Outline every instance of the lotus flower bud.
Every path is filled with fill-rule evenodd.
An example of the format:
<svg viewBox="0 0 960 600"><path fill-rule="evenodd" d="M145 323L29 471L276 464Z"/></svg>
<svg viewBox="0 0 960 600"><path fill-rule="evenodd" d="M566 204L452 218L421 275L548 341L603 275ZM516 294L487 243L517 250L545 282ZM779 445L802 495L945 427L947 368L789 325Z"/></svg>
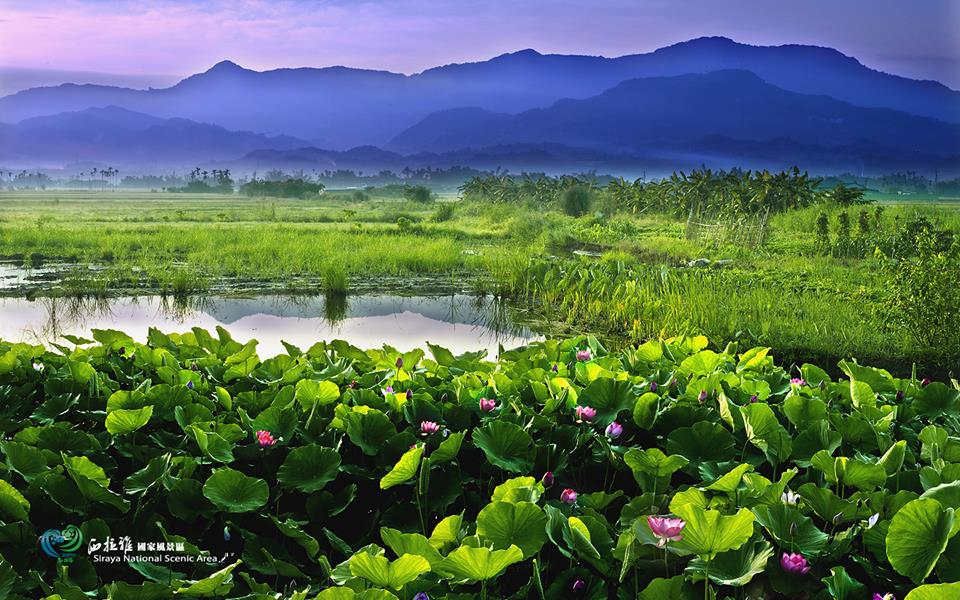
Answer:
<svg viewBox="0 0 960 600"><path fill-rule="evenodd" d="M572 504L576 503L578 496L577 492L573 489L567 488L562 491L560 497L561 501L567 504Z"/></svg>
<svg viewBox="0 0 960 600"><path fill-rule="evenodd" d="M572 587L572 591L577 594L583 593L586 589L586 583L582 579L578 579L573 582Z"/></svg>
<svg viewBox="0 0 960 600"><path fill-rule="evenodd" d="M649 391L653 393L656 393L658 389L658 385L656 381L650 381L649 386Z"/></svg>
<svg viewBox="0 0 960 600"><path fill-rule="evenodd" d="M420 427L422 435L431 435L439 431L440 427L438 423L431 421L421 421Z"/></svg>
<svg viewBox="0 0 960 600"><path fill-rule="evenodd" d="M786 573L805 575L811 570L811 567L806 559L800 553L783 553L780 560L781 567Z"/></svg>
<svg viewBox="0 0 960 600"><path fill-rule="evenodd" d="M577 406L575 411L576 415L578 421L585 421L590 422L596 415L596 409L588 406Z"/></svg>
<svg viewBox="0 0 960 600"><path fill-rule="evenodd" d="M541 479L541 483L546 487L551 487L554 483L554 475L552 471L548 471L543 474Z"/></svg>
<svg viewBox="0 0 960 600"><path fill-rule="evenodd" d="M493 399L484 398L480 398L479 403L480 410L488 413L493 411L496 407L496 401Z"/></svg>
<svg viewBox="0 0 960 600"><path fill-rule="evenodd" d="M274 446L277 442L276 438L272 434L271 432L264 430L259 430L255 432L259 446L263 448Z"/></svg>
<svg viewBox="0 0 960 600"><path fill-rule="evenodd" d="M620 437L623 431L623 426L614 421L607 426L605 430L605 434L609 439L614 440Z"/></svg>

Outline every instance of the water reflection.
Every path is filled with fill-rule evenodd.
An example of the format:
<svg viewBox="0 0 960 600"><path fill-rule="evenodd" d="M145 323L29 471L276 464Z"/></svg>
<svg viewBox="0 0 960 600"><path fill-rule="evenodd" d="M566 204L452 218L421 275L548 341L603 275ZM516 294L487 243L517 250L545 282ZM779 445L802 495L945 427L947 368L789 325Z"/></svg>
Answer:
<svg viewBox="0 0 960 600"><path fill-rule="evenodd" d="M183 331L195 326L211 329L221 324L238 340L259 339L259 354L264 357L285 352L281 340L305 349L317 341L339 338L361 347L378 347L385 343L405 351L429 342L460 352L485 349L494 357L500 346L511 348L528 342L535 337L531 330L514 324L507 305L492 298L458 294L437 296L359 295L330 294L325 297L268 295L245 298L215 296L178 298L155 296L108 298L45 297L31 300L23 298L0 298L0 339L48 344L62 341L65 334L89 337L92 329L120 329L140 340L145 340L148 328L154 327L166 332Z"/></svg>

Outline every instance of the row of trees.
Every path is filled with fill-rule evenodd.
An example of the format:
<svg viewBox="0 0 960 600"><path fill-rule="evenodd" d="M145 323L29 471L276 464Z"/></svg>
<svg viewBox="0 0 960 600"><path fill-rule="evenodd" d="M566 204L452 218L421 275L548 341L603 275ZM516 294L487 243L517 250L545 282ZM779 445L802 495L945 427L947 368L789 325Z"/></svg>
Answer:
<svg viewBox="0 0 960 600"><path fill-rule="evenodd" d="M603 186L593 174L572 176L551 177L544 175L528 175L514 176L499 174L473 177L459 187L462 197L501 203L528 203L539 206L566 205L565 191L576 188L603 195L615 208L639 213L649 211L718 219L734 219L747 215L781 211L810 205L819 198L818 188L821 180L795 168L781 173L743 170L717 171L702 169L687 173L680 172L660 180L647 181L641 178L631 181L623 178L613 179Z"/></svg>

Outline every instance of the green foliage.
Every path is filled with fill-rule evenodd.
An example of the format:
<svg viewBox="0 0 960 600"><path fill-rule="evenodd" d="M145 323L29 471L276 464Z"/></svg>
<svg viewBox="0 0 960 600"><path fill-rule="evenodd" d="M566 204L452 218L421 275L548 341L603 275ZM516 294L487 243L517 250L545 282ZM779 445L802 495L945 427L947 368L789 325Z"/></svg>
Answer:
<svg viewBox="0 0 960 600"><path fill-rule="evenodd" d="M918 235L915 256L888 257L879 252L887 286L888 298L886 305L888 320L892 326L906 332L922 344L956 346L960 341L960 286L960 240L955 240L950 247L944 249L937 236L930 232L924 232Z"/></svg>
<svg viewBox="0 0 960 600"><path fill-rule="evenodd" d="M811 385L793 383L766 348L714 350L702 336L658 340L611 354L592 338L548 340L503 353L496 362L431 347L432 359L408 353L409 368L397 370L395 349L363 350L336 341L262 361L251 344L235 342L226 331L195 330L184 334L150 333L148 345L116 331L95 331L96 340L66 353L0 341L0 399L8 412L0 424L6 475L0 481L0 512L8 530L0 539L0 589L13 600L84 590L114 597L201 597L408 598L423 590L436 599L471 597L525 598L542 587L546 597L568 597L573 579L584 579L593 598L689 598L708 582L718 597L794 595L802 588L812 597L856 598L873 589L920 598L948 597L960 558L955 511L960 504L959 390L940 382L925 385L847 360L838 365L846 377L835 380L809 363L800 369ZM186 552L233 556L229 561L196 563L187 574L176 568L91 562L83 550L65 572L36 545L37 530L52 523L75 523L89 537L119 536L181 542ZM646 517L658 515L684 519L683 530L664 543ZM782 572L779 562L783 552L801 553L812 571L804 576ZM476 399L496 385L498 410L480 413ZM259 446L259 430L271 430L277 443ZM624 428L614 440L604 430L613 418ZM577 418L576 406L596 408L593 419ZM576 361L577 349L592 348L589 361ZM423 419L440 423L436 433L421 429ZM68 397L75 409L50 412ZM554 472L552 486L540 481L545 470ZM414 393L382 394L385 385Z"/></svg>

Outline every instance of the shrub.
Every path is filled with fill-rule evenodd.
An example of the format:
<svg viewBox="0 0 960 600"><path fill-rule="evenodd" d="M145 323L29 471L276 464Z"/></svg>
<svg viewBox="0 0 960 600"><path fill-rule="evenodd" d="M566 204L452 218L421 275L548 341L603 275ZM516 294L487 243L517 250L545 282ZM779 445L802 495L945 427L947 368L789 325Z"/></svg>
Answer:
<svg viewBox="0 0 960 600"><path fill-rule="evenodd" d="M915 256L895 258L886 256L879 252L887 279L887 287L890 295L885 306L889 320L893 326L902 328L922 344L956 348L960 341L960 241L954 241L950 247L943 248L937 236L927 231L918 237Z"/></svg>
<svg viewBox="0 0 960 600"><path fill-rule="evenodd" d="M447 202L438 206L431 216L431 221L438 223L448 221L453 218L455 211L455 204Z"/></svg>
<svg viewBox="0 0 960 600"><path fill-rule="evenodd" d="M403 192L404 199L411 202L422 203L429 203L435 201L435 196L429 188L420 185L410 186L409 185L404 187Z"/></svg>
<svg viewBox="0 0 960 600"><path fill-rule="evenodd" d="M575 185L564 190L561 196L561 204L564 211L567 215L574 217L579 217L585 215L590 209L592 202L592 193L590 189L583 185Z"/></svg>

